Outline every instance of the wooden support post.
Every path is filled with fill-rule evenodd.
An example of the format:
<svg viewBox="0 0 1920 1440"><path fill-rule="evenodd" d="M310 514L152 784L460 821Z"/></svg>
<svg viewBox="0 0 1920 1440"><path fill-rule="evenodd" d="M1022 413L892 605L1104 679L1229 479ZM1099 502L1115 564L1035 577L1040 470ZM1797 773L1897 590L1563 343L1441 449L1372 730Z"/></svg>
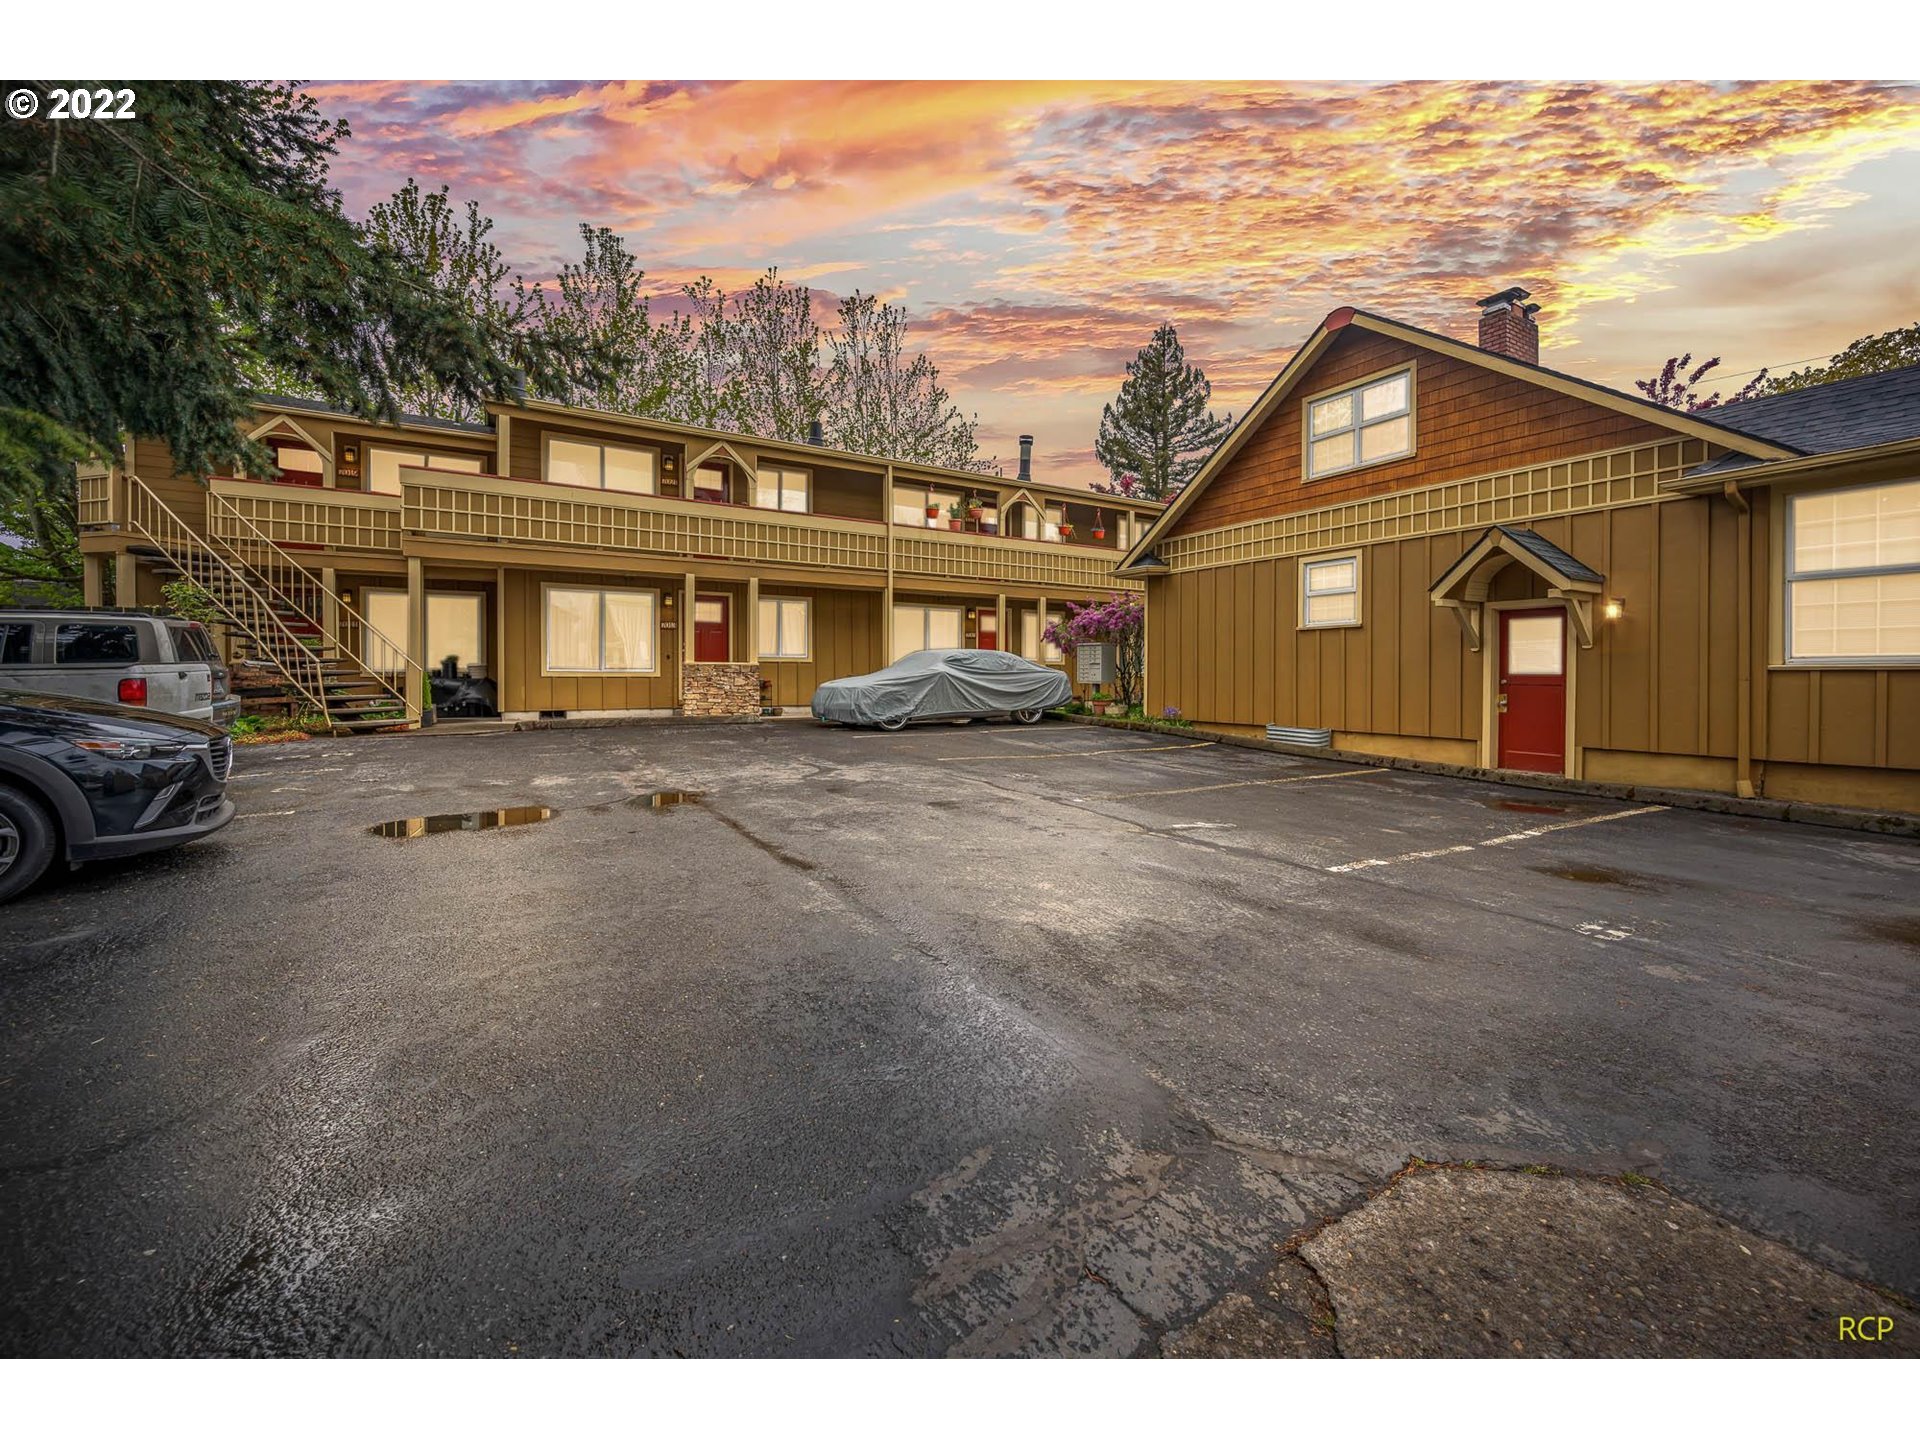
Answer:
<svg viewBox="0 0 1920 1440"><path fill-rule="evenodd" d="M503 712L507 709L507 584L508 570L504 567L497 567L494 597L494 610L489 649L490 663L488 675L495 686L496 711Z"/></svg>
<svg viewBox="0 0 1920 1440"><path fill-rule="evenodd" d="M91 609L105 605L106 557L103 553L87 553L82 556L83 572L83 603Z"/></svg>
<svg viewBox="0 0 1920 1440"><path fill-rule="evenodd" d="M138 562L136 557L130 553L122 551L115 555L115 570L114 605L123 608L130 608L138 605Z"/></svg>
<svg viewBox="0 0 1920 1440"><path fill-rule="evenodd" d="M894 519L895 487L893 466L887 465L885 475L885 490L883 514L886 536L885 558L886 564L881 623L882 652L878 669L891 664L894 656L894 603L895 535L896 525Z"/></svg>
<svg viewBox="0 0 1920 1440"><path fill-rule="evenodd" d="M423 559L410 555L407 559L407 622L406 645L408 657L418 663L423 671L428 670L427 647L427 607ZM425 704L425 699L424 684L414 681L411 669L403 663L401 669L407 717L411 720L418 718Z"/></svg>
<svg viewBox="0 0 1920 1440"><path fill-rule="evenodd" d="M510 476L510 443L512 416L505 414L495 414L494 419L496 430L496 443L495 474L502 477Z"/></svg>
<svg viewBox="0 0 1920 1440"><path fill-rule="evenodd" d="M760 582L758 576L750 576L747 584L746 621L744 628L744 639L745 653L741 658L745 663L758 664L762 653L762 640L759 627L759 614Z"/></svg>
<svg viewBox="0 0 1920 1440"><path fill-rule="evenodd" d="M692 657L691 653L694 642L695 620L694 616L697 581L695 574L689 572L684 574L677 629L678 642L676 648L677 704L685 706L685 667Z"/></svg>
<svg viewBox="0 0 1920 1440"><path fill-rule="evenodd" d="M1004 593L996 594L996 624L995 631L997 648L1004 652L1009 650L1007 634L1008 612L1007 598Z"/></svg>
<svg viewBox="0 0 1920 1440"><path fill-rule="evenodd" d="M1753 536L1751 505L1734 480L1728 480L1723 493L1736 512L1736 673L1737 677L1736 714L1735 794L1741 798L1754 798L1757 794L1753 776L1753 735L1754 701L1752 676L1754 639Z"/></svg>
<svg viewBox="0 0 1920 1440"><path fill-rule="evenodd" d="M337 570L333 567L322 567L320 575L323 591L321 599L321 621L328 640L337 642L340 637L341 616L336 599L338 592Z"/></svg>

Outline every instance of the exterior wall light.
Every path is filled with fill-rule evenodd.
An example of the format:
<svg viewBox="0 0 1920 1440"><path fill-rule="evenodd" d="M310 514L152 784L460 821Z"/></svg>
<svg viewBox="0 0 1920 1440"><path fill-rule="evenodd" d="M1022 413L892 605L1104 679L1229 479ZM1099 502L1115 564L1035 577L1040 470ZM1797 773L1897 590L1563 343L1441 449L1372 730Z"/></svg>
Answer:
<svg viewBox="0 0 1920 1440"><path fill-rule="evenodd" d="M1621 620L1625 613L1626 608L1624 600L1618 597L1609 597L1602 606L1602 618L1609 622Z"/></svg>

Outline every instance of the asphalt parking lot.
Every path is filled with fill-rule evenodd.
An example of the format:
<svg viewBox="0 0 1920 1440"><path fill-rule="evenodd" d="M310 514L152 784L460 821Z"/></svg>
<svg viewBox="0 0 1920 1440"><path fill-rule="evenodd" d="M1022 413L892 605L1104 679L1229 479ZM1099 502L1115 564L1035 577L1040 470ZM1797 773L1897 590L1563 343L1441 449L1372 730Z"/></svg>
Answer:
<svg viewBox="0 0 1920 1440"><path fill-rule="evenodd" d="M1844 1274L1918 1291L1920 845L1848 832L1637 806L1066 724L916 728L893 736L784 724L365 738L241 751L233 791L241 818L201 845L61 877L0 912L1 1339L17 1354L905 1354L1146 1351L1264 1265L1290 1233L1349 1206L1413 1156L1636 1173ZM545 805L550 819L506 829L382 839L367 828L396 818Z"/></svg>

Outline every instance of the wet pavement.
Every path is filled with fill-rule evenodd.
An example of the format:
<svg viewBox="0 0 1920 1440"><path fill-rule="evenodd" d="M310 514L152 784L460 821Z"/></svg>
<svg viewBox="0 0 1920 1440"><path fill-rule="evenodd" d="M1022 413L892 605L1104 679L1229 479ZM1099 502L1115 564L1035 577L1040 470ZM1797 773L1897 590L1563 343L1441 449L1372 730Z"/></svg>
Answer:
<svg viewBox="0 0 1920 1440"><path fill-rule="evenodd" d="M1907 1292L1920 1289L1916 947L1920 942L1920 845L1844 832L1516 790L1085 727L944 726L884 735L785 724L361 738L240 752L234 825L195 847L67 875L0 912L0 1334L8 1354L579 1354L1152 1353L1233 1294L1256 1295L1287 1236L1355 1206L1412 1156L1639 1174L1832 1270ZM425 834L425 820L549 809L543 822ZM399 843L367 832L400 817L424 827Z"/></svg>

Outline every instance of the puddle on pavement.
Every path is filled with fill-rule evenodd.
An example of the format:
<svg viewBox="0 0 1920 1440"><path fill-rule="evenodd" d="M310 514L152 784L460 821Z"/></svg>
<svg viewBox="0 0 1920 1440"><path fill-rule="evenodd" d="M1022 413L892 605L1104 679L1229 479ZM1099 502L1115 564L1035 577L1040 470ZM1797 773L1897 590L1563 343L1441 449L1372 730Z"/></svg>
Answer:
<svg viewBox="0 0 1920 1440"><path fill-rule="evenodd" d="M556 812L546 806L520 806L498 809L470 811L392 820L368 827L368 833L385 838L406 839L441 833L509 828L542 822L551 818Z"/></svg>
<svg viewBox="0 0 1920 1440"><path fill-rule="evenodd" d="M1870 938L1887 943L1920 948L1920 916L1906 916L1885 920L1864 921L1858 927L1860 932Z"/></svg>
<svg viewBox="0 0 1920 1440"><path fill-rule="evenodd" d="M705 798L705 791L655 790L631 797L622 803L631 808L651 810L665 810L688 804L697 804Z"/></svg>
<svg viewBox="0 0 1920 1440"><path fill-rule="evenodd" d="M1660 888L1660 882L1648 876L1604 867L1558 866L1533 866L1535 872L1566 880L1587 884L1610 885L1628 889L1647 890Z"/></svg>
<svg viewBox="0 0 1920 1440"><path fill-rule="evenodd" d="M1490 799L1477 802L1488 808L1514 813L1533 814L1569 814L1569 807L1560 805L1502 799Z"/></svg>

